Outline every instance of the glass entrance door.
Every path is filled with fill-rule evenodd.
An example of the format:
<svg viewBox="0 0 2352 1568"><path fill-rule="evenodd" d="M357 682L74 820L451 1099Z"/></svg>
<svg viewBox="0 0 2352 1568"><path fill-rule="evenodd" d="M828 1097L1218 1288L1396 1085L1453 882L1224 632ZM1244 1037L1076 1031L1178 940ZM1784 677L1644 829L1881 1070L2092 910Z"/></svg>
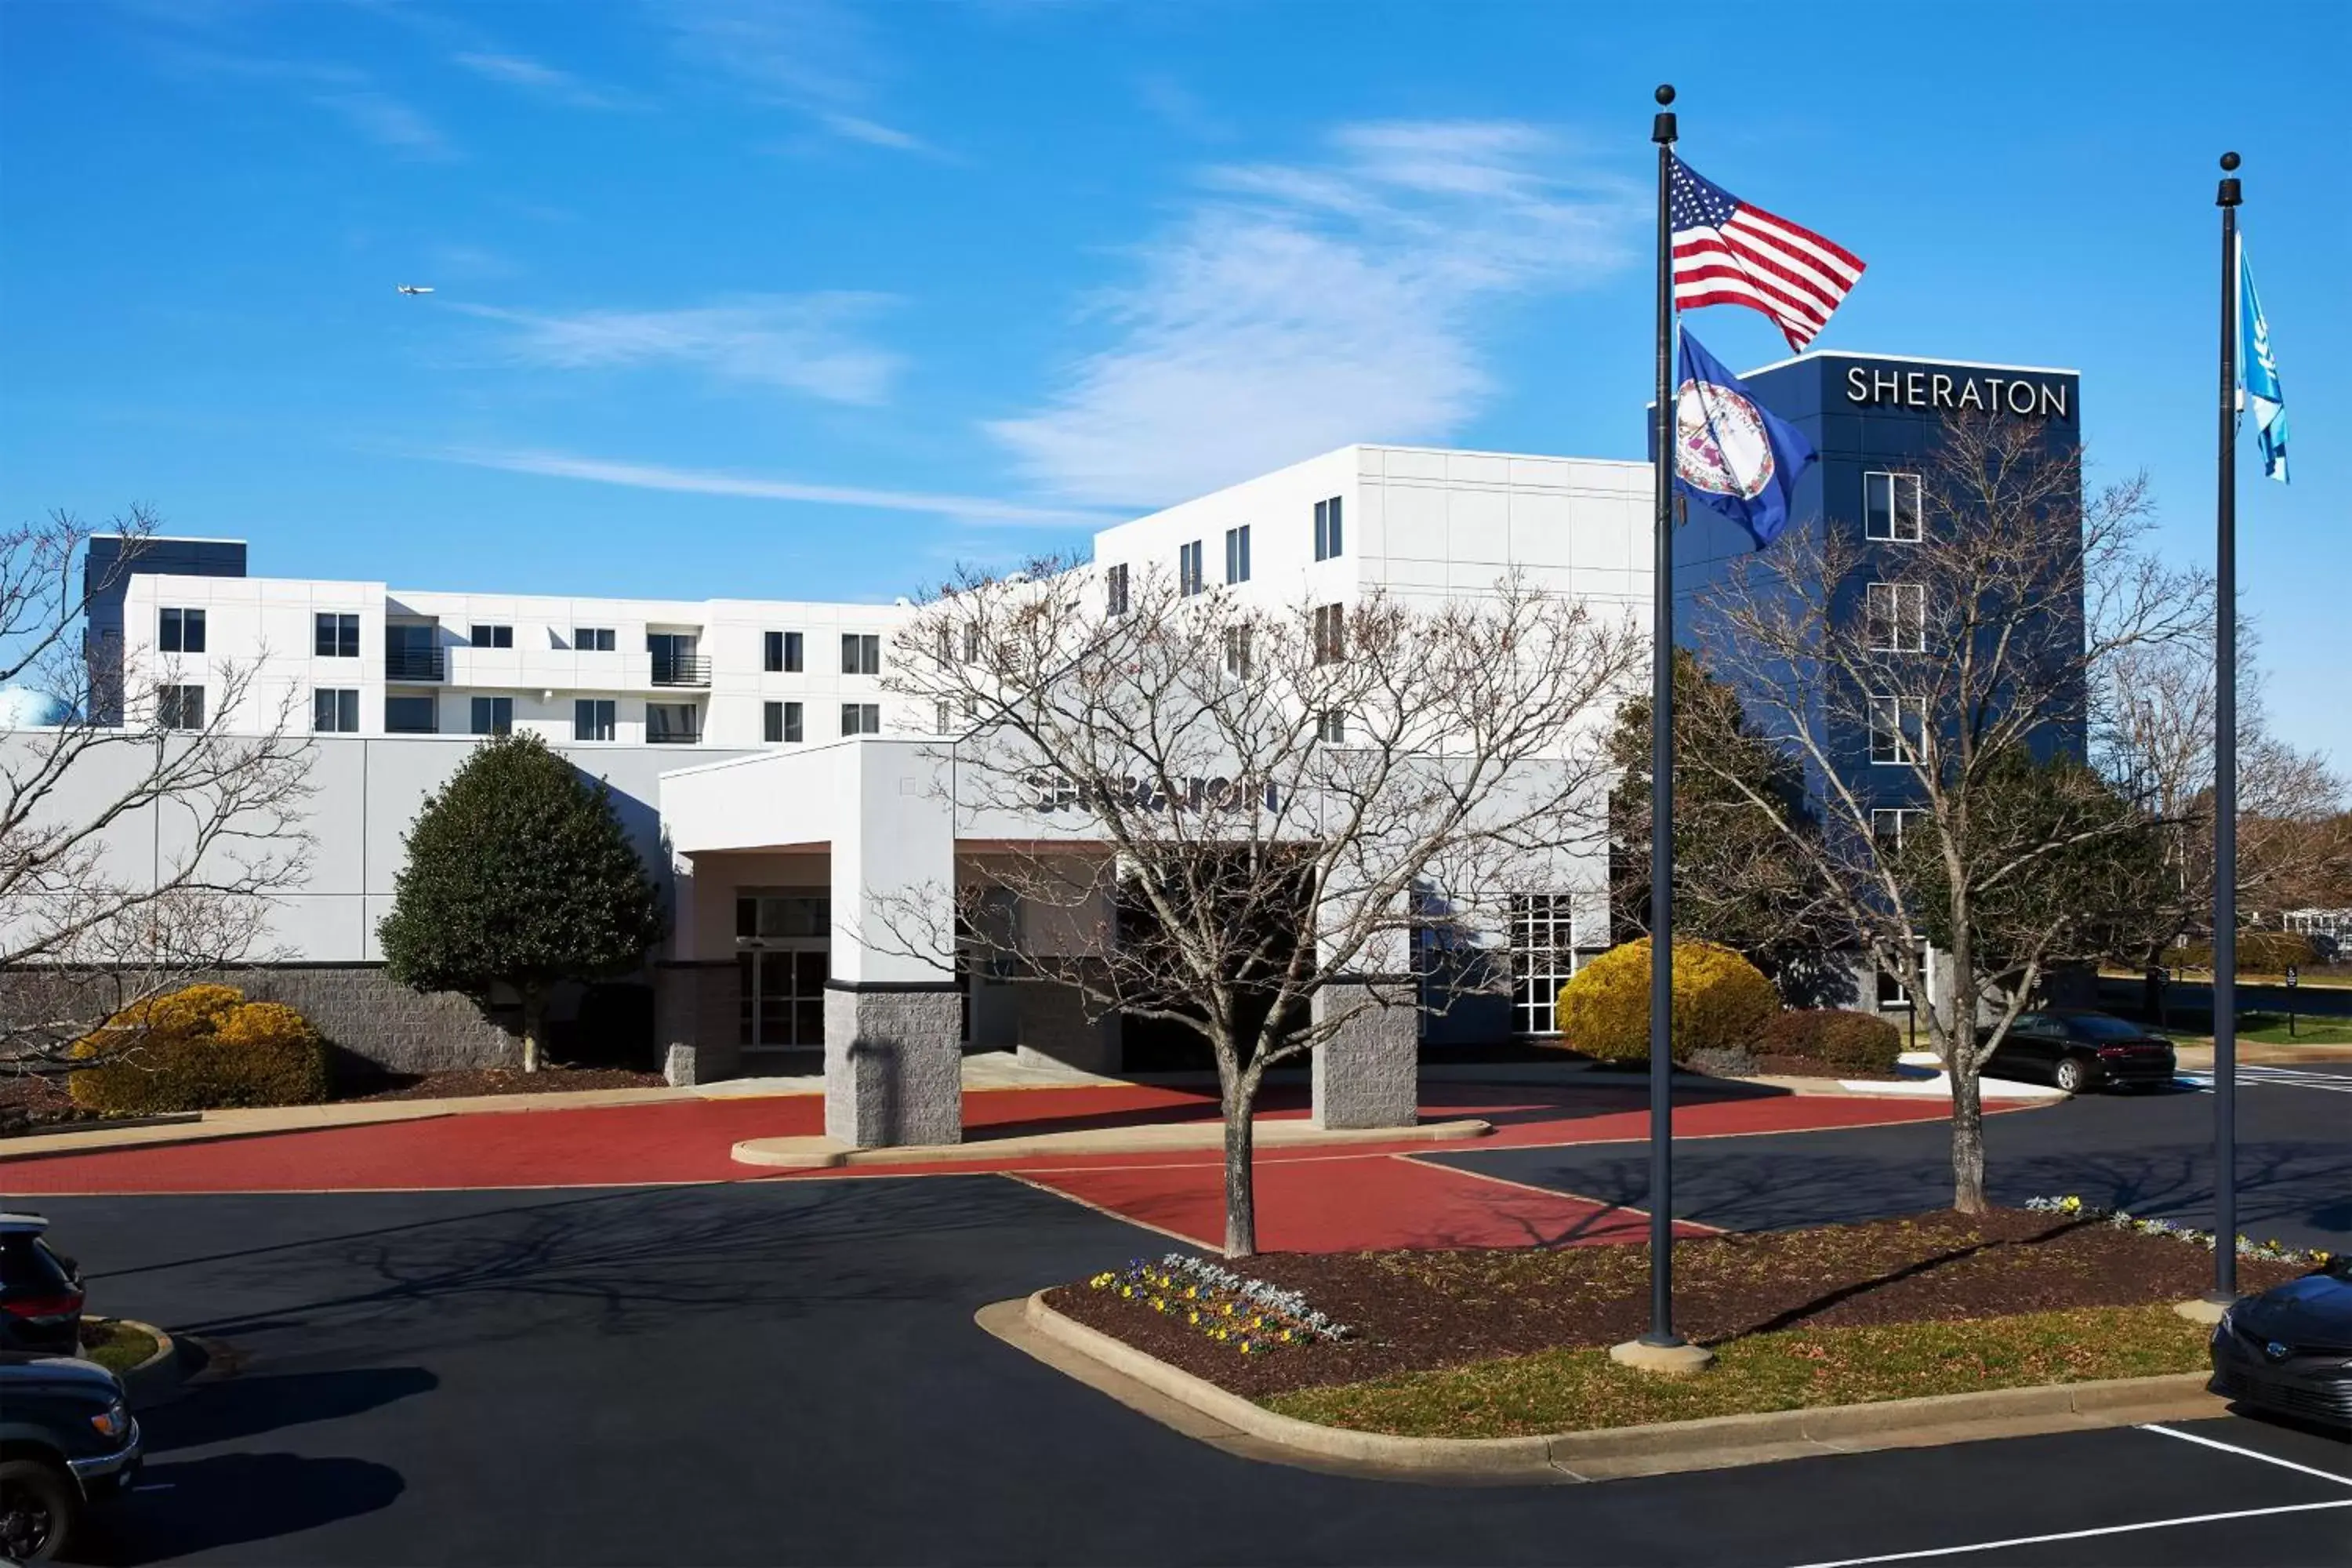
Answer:
<svg viewBox="0 0 2352 1568"><path fill-rule="evenodd" d="M745 892L738 896L737 935L740 1006L740 1044L746 1049L820 1049L824 1043L824 984L829 973L829 896L821 889Z"/></svg>

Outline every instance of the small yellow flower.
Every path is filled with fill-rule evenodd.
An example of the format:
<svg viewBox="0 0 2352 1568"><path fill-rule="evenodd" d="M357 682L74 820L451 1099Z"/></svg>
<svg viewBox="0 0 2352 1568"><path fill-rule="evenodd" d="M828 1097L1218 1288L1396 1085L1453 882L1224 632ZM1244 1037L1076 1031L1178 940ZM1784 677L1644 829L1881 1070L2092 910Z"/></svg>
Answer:
<svg viewBox="0 0 2352 1568"><path fill-rule="evenodd" d="M1199 1324L1202 1317L1196 1309L1188 1312L1188 1322L1193 1325Z"/></svg>

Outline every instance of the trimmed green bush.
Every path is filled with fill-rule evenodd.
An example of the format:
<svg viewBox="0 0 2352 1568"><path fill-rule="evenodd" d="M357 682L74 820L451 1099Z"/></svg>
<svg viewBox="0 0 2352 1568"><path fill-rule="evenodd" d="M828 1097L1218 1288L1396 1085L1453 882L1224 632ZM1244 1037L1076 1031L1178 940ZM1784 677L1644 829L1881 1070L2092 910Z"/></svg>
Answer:
<svg viewBox="0 0 2352 1568"><path fill-rule="evenodd" d="M2263 931L2242 931L2237 937L2237 963L2241 972L2280 973L2288 966L2313 967L2320 963L2316 949L2306 936L2294 932ZM2201 942L2164 950L2165 963L2194 969L2210 969L2215 960L2211 942Z"/></svg>
<svg viewBox="0 0 2352 1568"><path fill-rule="evenodd" d="M1696 1051L1749 1047L1780 1006L1780 999L1769 979L1743 956L1727 948L1697 941L1675 943L1673 1056L1681 1061ZM1634 1062L1648 1059L1650 942L1645 938L1612 949L1580 969L1560 988L1557 1008L1558 1026L1566 1045L1602 1060Z"/></svg>
<svg viewBox="0 0 2352 1568"><path fill-rule="evenodd" d="M136 1115L215 1109L311 1103L327 1099L328 1055L325 1042L299 1011L278 1003L246 1001L242 991L216 984L197 984L144 1001L114 1016L73 1047L73 1056L98 1063L71 1074L68 1091L78 1107L111 1115Z"/></svg>
<svg viewBox="0 0 2352 1568"><path fill-rule="evenodd" d="M1868 1077L1893 1077L1902 1047L1902 1032L1892 1023L1874 1015L1843 1009L1807 1009L1784 1012L1768 1023L1754 1047L1761 1054L1794 1056Z"/></svg>

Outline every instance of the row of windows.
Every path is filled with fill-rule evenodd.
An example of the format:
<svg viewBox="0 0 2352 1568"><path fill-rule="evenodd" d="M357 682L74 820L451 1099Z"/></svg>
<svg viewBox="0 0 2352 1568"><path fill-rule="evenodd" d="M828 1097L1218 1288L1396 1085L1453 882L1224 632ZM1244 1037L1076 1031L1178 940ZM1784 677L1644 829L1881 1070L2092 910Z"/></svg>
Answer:
<svg viewBox="0 0 2352 1568"><path fill-rule="evenodd" d="M1314 504L1314 557L1318 562L1336 558L1342 553L1342 499L1335 497ZM1244 524L1224 531L1223 583L1229 585L1248 582L1252 576L1252 526ZM1206 591L1204 541L1191 541L1179 545L1177 576L1180 596L1191 597ZM1124 563L1105 568L1106 615L1116 617L1127 614L1130 604L1129 571Z"/></svg>
<svg viewBox="0 0 2352 1568"><path fill-rule="evenodd" d="M160 610L158 645L164 653L201 653L206 651L206 612L201 608L165 607ZM314 656L321 658L359 658L361 616L353 613L321 612L314 616ZM803 668L803 637L801 632L769 631L763 634L763 668L771 672L801 672ZM879 674L879 636L870 634L842 635L842 671L845 674ZM514 646L514 627L507 624L474 624L468 627L468 644L478 648L509 649ZM692 658L698 639L691 634L648 634L648 652L677 658ZM614 651L616 645L614 629L608 627L574 627L572 645L575 651ZM387 629L409 635L413 641L423 628L404 626Z"/></svg>
<svg viewBox="0 0 2352 1568"><path fill-rule="evenodd" d="M691 743L700 739L699 712L695 704L649 703L646 705L646 739L653 743ZM360 729L360 691L354 689L314 689L313 731L323 733L356 733ZM432 696L387 696L384 726L388 733L436 733L439 727L438 700ZM202 728L204 688L189 686L159 688L160 721L168 728ZM616 703L611 699L578 699L574 704L573 740L611 742L616 735ZM804 739L803 705L797 701L770 701L763 706L763 739L770 743L799 743ZM514 699L505 696L476 696L469 700L470 733L502 736L512 731ZM881 732L879 704L845 703L840 708L840 733L847 737Z"/></svg>

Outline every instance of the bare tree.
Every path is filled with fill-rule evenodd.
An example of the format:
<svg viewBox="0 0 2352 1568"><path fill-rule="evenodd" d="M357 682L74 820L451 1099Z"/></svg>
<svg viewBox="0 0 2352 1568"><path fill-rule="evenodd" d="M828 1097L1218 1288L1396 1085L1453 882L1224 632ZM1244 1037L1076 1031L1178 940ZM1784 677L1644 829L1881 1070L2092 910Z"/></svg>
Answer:
<svg viewBox="0 0 2352 1568"><path fill-rule="evenodd" d="M153 518L137 508L111 530L121 542L112 566L77 572L91 532L64 512L0 533L0 689L12 693L18 727L0 737L0 1072L51 1074L82 1064L68 1053L119 1012L226 964L251 960L266 938L272 896L300 882L310 848L303 820L310 744L294 726L290 694L272 706L255 687L252 668L215 659L200 672L132 637L117 646L86 639L88 611L135 567L153 531ZM139 1042L127 1032L114 1049L135 1052Z"/></svg>
<svg viewBox="0 0 2352 1568"><path fill-rule="evenodd" d="M2164 874L2140 920L2122 933L2116 956L2137 963L2147 979L2146 1011L2157 1011L2165 950L2180 932L2210 921L2215 889L2213 773L2218 728L2215 670L2210 627L2205 635L2124 649L2105 668L2096 692L2095 748L2102 768L2160 825ZM2352 873L2352 841L2327 825L2345 809L2346 784L2320 755L2297 750L2269 729L2250 636L2242 631L2237 717L2239 908L2249 910L2298 906Z"/></svg>
<svg viewBox="0 0 2352 1568"><path fill-rule="evenodd" d="M1712 591L1717 631L1705 653L1711 672L1729 680L1761 729L1803 767L1821 819L1819 830L1705 753L1687 759L1738 790L1814 867L1853 945L1904 984L1952 1084L1955 1208L1974 1214L1985 1208L1979 1071L2053 963L2094 951L2123 902L2143 890L2116 867L2148 824L2079 760L2085 743L2091 685L2119 658L2183 635L2210 612L2202 579L2162 567L2138 549L2149 512L2144 477L2084 494L2079 455L2027 421L1952 419L1923 478L1917 539L1874 545L1854 519L1832 518L1749 559ZM1948 952L1947 984L1930 986L1929 945Z"/></svg>
<svg viewBox="0 0 2352 1568"><path fill-rule="evenodd" d="M1627 626L1512 580L1481 599L1423 609L1389 598L1269 610L1154 576L1108 578L1070 561L1049 561L1004 580L968 574L931 601L901 633L892 685L958 737L950 752L960 808L1013 814L1040 823L1034 837L992 847L982 875L1018 901L1017 922L979 886L959 890L963 951L1074 988L1094 1013L1166 1021L1205 1038L1216 1062L1224 1126L1227 1255L1255 1250L1251 1114L1266 1072L1369 1029L1402 1030L1408 1057L1420 1006L1446 1007L1446 994L1423 995L1414 961L1430 949L1481 946L1504 927L1496 905L1513 891L1561 889L1564 861L1601 843L1605 717L1643 655ZM951 941L909 905L905 940L927 952L945 951Z"/></svg>

